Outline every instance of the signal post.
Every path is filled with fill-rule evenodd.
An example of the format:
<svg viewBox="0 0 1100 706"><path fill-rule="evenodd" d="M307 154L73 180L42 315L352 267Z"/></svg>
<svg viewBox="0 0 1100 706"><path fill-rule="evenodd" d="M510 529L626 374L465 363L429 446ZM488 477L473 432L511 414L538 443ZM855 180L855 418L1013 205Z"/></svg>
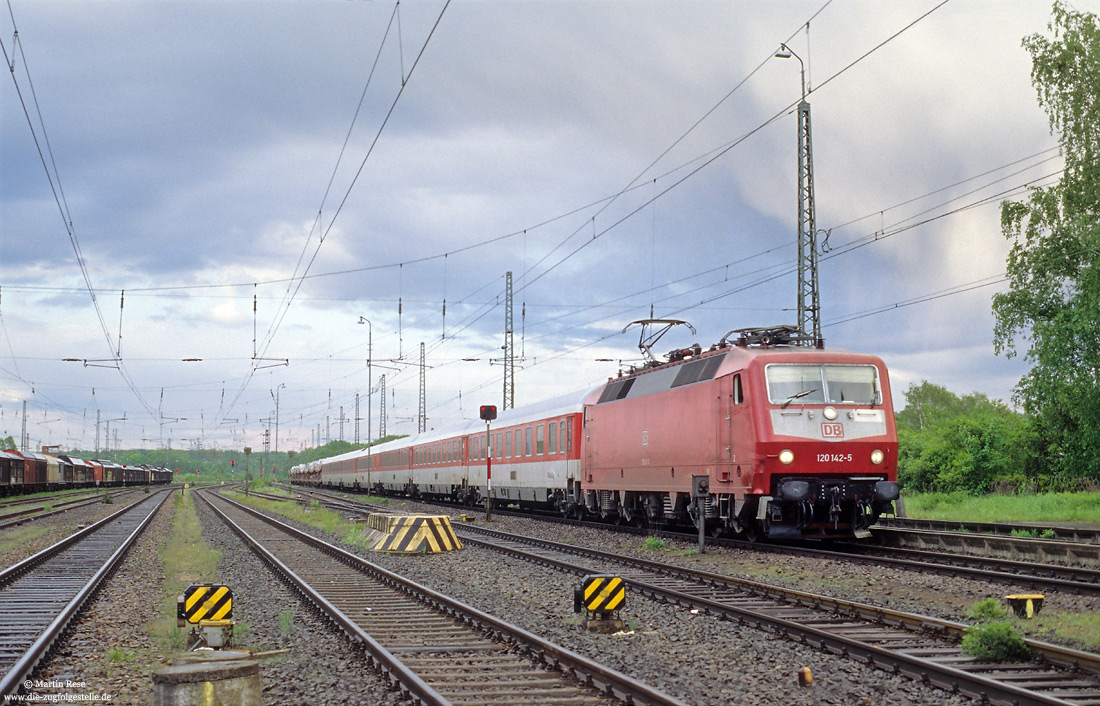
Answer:
<svg viewBox="0 0 1100 706"><path fill-rule="evenodd" d="M497 417L497 409L495 405L482 405L480 408L480 418L486 421L487 436L486 441L487 479L487 494L485 502L486 521L490 523L492 518L491 509L492 504L491 483L491 469L493 445L491 441L491 421Z"/></svg>

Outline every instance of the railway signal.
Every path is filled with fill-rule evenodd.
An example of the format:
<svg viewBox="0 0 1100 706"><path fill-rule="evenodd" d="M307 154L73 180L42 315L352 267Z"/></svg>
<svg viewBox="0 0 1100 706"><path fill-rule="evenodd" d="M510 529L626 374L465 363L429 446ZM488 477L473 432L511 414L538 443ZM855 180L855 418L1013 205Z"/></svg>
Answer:
<svg viewBox="0 0 1100 706"><path fill-rule="evenodd" d="M486 522L492 522L491 512L492 500L491 477L492 454L491 433L491 421L497 418L497 407L494 405L482 405L480 408L480 418L486 421L486 427L487 431L486 440L487 449L486 458L487 464L486 468L487 490L485 502L486 514Z"/></svg>

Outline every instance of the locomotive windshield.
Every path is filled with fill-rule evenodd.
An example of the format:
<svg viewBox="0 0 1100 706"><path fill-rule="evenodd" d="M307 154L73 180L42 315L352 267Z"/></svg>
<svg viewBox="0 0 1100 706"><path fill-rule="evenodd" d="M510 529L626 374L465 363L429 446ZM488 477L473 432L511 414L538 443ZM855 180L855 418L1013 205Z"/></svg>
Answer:
<svg viewBox="0 0 1100 706"><path fill-rule="evenodd" d="M796 401L801 404L879 404L882 400L876 368L870 365L824 365L775 364L766 366L766 378L770 403L786 405Z"/></svg>

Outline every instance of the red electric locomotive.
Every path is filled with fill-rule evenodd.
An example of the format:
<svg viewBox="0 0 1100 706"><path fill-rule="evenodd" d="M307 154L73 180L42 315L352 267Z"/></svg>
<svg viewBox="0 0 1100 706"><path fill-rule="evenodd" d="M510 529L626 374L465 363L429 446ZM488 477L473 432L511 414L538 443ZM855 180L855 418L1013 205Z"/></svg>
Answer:
<svg viewBox="0 0 1100 706"><path fill-rule="evenodd" d="M886 366L878 357L840 350L789 345L794 329L783 327L772 329L746 329L735 343L723 342L704 352L697 347L671 353L672 361L611 380L587 399L584 406L583 504L589 513L635 521L698 520L691 498L692 476L706 477L710 490L703 507L703 522L716 533L730 531L753 537L863 536L880 514L892 512L899 493L896 475L897 443Z"/></svg>

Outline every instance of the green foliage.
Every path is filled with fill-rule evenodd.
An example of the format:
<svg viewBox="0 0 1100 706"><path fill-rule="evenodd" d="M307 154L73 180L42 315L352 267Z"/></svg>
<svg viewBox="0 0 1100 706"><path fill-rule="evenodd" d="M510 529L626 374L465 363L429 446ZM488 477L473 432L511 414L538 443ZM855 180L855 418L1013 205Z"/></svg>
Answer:
<svg viewBox="0 0 1100 706"><path fill-rule="evenodd" d="M118 647L113 647L107 651L106 656L107 661L112 662L130 662L134 660L137 654L133 651Z"/></svg>
<svg viewBox="0 0 1100 706"><path fill-rule="evenodd" d="M1035 538L1035 532L1027 529L1018 528L1014 529L1010 532L1010 536L1020 538Z"/></svg>
<svg viewBox="0 0 1100 706"><path fill-rule="evenodd" d="M292 631L295 615L294 611L281 611L278 616L279 627L281 632L285 634L289 634Z"/></svg>
<svg viewBox="0 0 1100 706"><path fill-rule="evenodd" d="M0 450L18 449L15 441L13 437L9 435L5 437L0 438Z"/></svg>
<svg viewBox="0 0 1100 706"><path fill-rule="evenodd" d="M255 451L246 457L242 450L190 449L152 449L118 450L98 454L93 450L72 450L71 454L84 458L104 457L129 466L150 465L179 471L173 474L173 483L201 483L223 481L244 481L246 473L254 479L265 479L271 482L288 480L290 467L366 447L343 441L333 441L325 445L297 452L264 453ZM374 445L402 437L392 435L372 443ZM13 443L3 448L14 448Z"/></svg>
<svg viewBox="0 0 1100 706"><path fill-rule="evenodd" d="M976 496L960 491L950 493L911 493L906 495L906 508L910 516L923 518L990 522L1068 523L1089 526L1100 526L1100 493L1049 493L1016 495L994 494Z"/></svg>
<svg viewBox="0 0 1100 706"><path fill-rule="evenodd" d="M897 416L899 443L899 478L906 491L927 492L948 492L959 490L981 495L996 490L1019 490L1026 486L1029 473L1026 452L1029 430L1026 418L979 393L959 397L945 388L925 381L918 385L912 383L906 392L907 406Z"/></svg>
<svg viewBox="0 0 1100 706"><path fill-rule="evenodd" d="M984 622L1000 620L1006 617L1007 611L997 598L988 598L974 604L968 613L968 617L979 622Z"/></svg>
<svg viewBox="0 0 1100 706"><path fill-rule="evenodd" d="M1048 528L1042 531L1039 538L1046 540L1052 540L1056 538L1057 534L1053 529Z"/></svg>
<svg viewBox="0 0 1100 706"><path fill-rule="evenodd" d="M997 351L1013 357L1018 341L1028 341L1026 357L1032 367L1016 386L1015 397L1033 420L1035 442L1033 451L1046 476L1059 488L1081 488L1100 480L1100 353L1100 121L1100 23L1094 14L1082 13L1056 1L1050 26L1053 38L1033 34L1022 41L1033 59L1032 78L1040 104L1048 115L1052 133L1058 138L1066 167L1058 184L1032 190L1027 200L1002 203L1002 231L1012 243L1006 266L1010 290L993 296L994 344Z"/></svg>
<svg viewBox="0 0 1100 706"><path fill-rule="evenodd" d="M968 628L960 646L964 651L980 659L996 661L1004 661L1012 659L1027 659L1031 652L1020 632L1008 622L991 622Z"/></svg>
<svg viewBox="0 0 1100 706"><path fill-rule="evenodd" d="M654 536L648 536L643 543L643 548L648 551L668 551L670 547L669 543L664 539Z"/></svg>

